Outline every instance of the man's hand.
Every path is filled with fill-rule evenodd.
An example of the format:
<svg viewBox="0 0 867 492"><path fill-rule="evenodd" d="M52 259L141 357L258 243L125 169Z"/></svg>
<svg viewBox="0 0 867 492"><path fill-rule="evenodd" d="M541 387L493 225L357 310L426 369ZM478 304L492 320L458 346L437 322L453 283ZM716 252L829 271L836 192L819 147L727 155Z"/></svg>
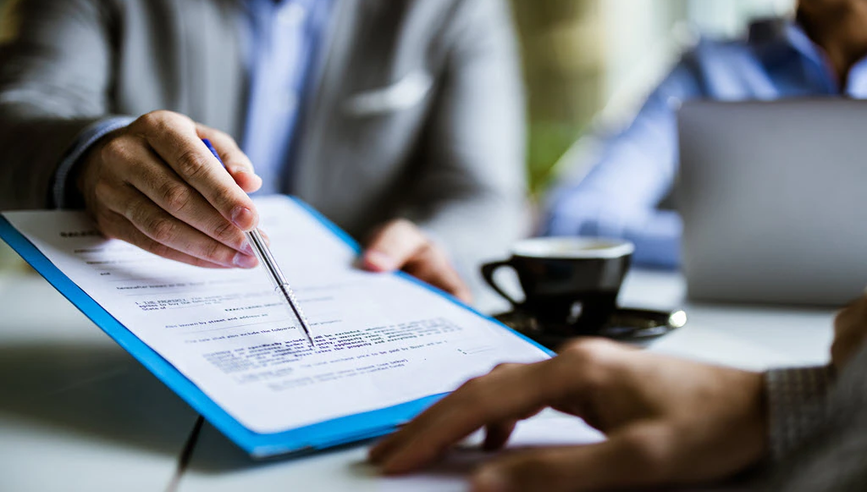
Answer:
<svg viewBox="0 0 867 492"><path fill-rule="evenodd" d="M398 219L387 223L373 233L362 259L363 267L369 271L380 272L389 272L401 269L414 276L455 296L465 302L471 302L471 292L452 265L445 251L425 236L423 232L411 222L403 219Z"/></svg>
<svg viewBox="0 0 867 492"><path fill-rule="evenodd" d="M454 445L478 429L486 428L486 449L502 448L518 421L549 407L578 416L606 434L609 440L597 444L569 447L558 447L515 453L483 465L473 478L473 490L478 492L591 490L697 482L725 478L755 463L766 454L766 428L762 374L680 360L600 340L586 340L570 346L559 357L529 365L502 365L487 375L471 380L419 416L402 429L373 447L368 456L388 474L408 472L432 463Z"/></svg>
<svg viewBox="0 0 867 492"><path fill-rule="evenodd" d="M867 291L865 295L850 304L837 315L834 322L835 336L831 351L833 365L838 372L842 370L855 353L863 346L867 337Z"/></svg>
<svg viewBox="0 0 867 492"><path fill-rule="evenodd" d="M253 267L258 263L242 232L255 228L258 218L254 205L245 192L253 192L261 186L261 179L253 173L252 164L228 135L195 123L185 116L166 111L157 111L142 116L128 126L106 136L89 152L76 173L76 183L88 210L105 236L124 240L160 256L198 266L213 267ZM200 139L209 138L226 164L225 170Z"/></svg>

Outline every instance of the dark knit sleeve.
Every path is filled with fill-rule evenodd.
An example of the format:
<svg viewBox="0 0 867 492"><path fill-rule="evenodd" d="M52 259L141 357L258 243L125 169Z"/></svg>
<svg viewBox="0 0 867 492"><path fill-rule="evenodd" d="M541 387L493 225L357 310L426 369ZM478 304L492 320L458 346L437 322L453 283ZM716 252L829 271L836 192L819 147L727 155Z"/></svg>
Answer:
<svg viewBox="0 0 867 492"><path fill-rule="evenodd" d="M833 379L833 370L830 366L801 368L776 369L765 372L769 418L769 436L770 448L773 460L780 460L812 436L827 417L827 397L829 388Z"/></svg>

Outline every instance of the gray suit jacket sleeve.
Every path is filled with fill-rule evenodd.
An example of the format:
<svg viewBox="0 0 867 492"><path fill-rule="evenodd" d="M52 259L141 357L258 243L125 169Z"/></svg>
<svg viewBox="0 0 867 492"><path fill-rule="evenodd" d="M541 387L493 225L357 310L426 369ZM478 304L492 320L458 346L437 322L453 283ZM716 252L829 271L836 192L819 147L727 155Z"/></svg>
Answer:
<svg viewBox="0 0 867 492"><path fill-rule="evenodd" d="M0 144L3 154L0 164L0 209L25 208L44 208L54 206L51 192L55 173L60 162L80 133L94 122L107 117L106 96L109 92L112 56L106 22L101 17L108 14L100 2L84 0L20 0L11 5L6 16L5 42L0 47Z"/></svg>
<svg viewBox="0 0 867 492"><path fill-rule="evenodd" d="M421 147L423 163L413 182L413 206L410 217L448 246L454 257L460 259L465 274L475 269L479 261L503 254L507 246L526 230L523 218L525 187L524 157L525 150L524 103L513 25L507 5L502 0L472 0L458 2L452 22L447 25L444 38L449 44L445 73Z"/></svg>

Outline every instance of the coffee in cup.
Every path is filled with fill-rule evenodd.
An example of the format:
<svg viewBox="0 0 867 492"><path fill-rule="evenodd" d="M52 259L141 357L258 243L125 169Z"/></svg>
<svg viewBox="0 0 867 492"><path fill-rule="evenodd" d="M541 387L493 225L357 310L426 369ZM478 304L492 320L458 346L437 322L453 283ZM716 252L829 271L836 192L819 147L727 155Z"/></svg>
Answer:
<svg viewBox="0 0 867 492"><path fill-rule="evenodd" d="M484 264L481 270L486 282L517 309L532 315L543 324L569 325L579 332L599 329L616 309L616 300L623 280L630 266L634 245L624 240L597 238L565 237L524 239L513 246L511 259ZM517 302L503 290L494 279L495 272L504 267L510 267L516 272L525 296L524 302Z"/></svg>

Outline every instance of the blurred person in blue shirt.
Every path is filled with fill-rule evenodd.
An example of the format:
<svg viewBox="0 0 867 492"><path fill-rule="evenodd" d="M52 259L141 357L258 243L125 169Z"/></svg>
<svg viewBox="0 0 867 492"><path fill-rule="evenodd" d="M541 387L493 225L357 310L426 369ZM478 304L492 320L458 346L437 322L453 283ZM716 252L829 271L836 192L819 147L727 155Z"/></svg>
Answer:
<svg viewBox="0 0 867 492"><path fill-rule="evenodd" d="M637 264L673 268L679 265L682 224L678 213L662 205L671 194L678 165L676 111L685 100L704 99L725 101L766 100L817 96L867 98L867 2L860 0L800 0L795 20L783 19L766 20L751 24L748 39L721 41L703 39L692 49L684 54L674 69L650 95L631 124L622 132L603 138L601 153L584 179L560 184L550 195L543 227L546 235L576 235L622 237L636 243L634 260Z"/></svg>

